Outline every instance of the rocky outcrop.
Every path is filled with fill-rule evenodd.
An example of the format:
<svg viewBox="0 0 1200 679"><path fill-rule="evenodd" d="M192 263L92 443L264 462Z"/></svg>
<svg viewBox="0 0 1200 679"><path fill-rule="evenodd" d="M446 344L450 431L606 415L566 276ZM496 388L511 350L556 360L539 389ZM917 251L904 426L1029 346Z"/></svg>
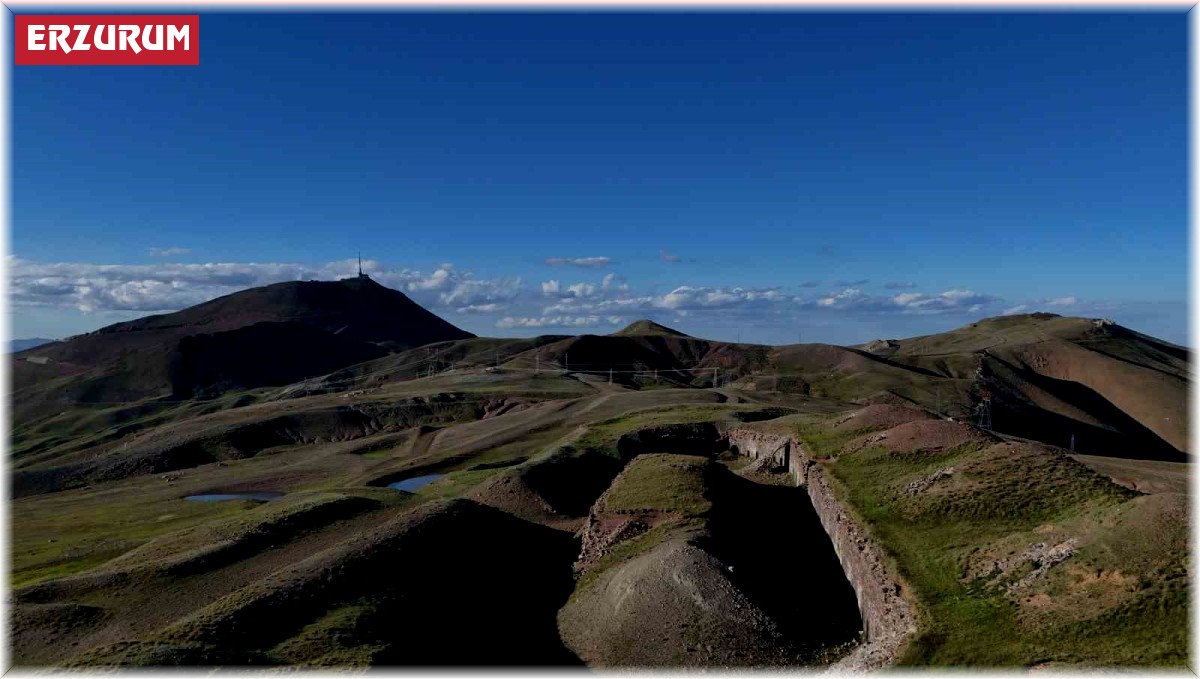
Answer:
<svg viewBox="0 0 1200 679"><path fill-rule="evenodd" d="M821 465L806 454L799 442L790 437L734 428L724 433L731 449L755 459L770 457L791 473L796 482L807 487L808 495L833 546L844 571L856 594L864 626L864 643L832 667L833 671L866 671L889 665L916 630L915 614L904 594L906 586L885 558L882 551L853 513L847 511L836 497Z"/></svg>
<svg viewBox="0 0 1200 679"><path fill-rule="evenodd" d="M915 495L920 493L927 489L942 479L951 477L957 472L954 467L943 468L938 470L928 476L910 483L906 486L905 493L908 495Z"/></svg>
<svg viewBox="0 0 1200 679"><path fill-rule="evenodd" d="M719 431L714 424L707 422L689 424L671 424L641 429L622 435L617 442L617 448L623 459L630 459L637 455L652 453L673 453L685 451L690 454L700 455L717 453L725 449Z"/></svg>
<svg viewBox="0 0 1200 679"><path fill-rule="evenodd" d="M1029 585L1046 574L1050 568L1071 557L1077 550L1079 542L1075 537L1058 544L1038 543L1032 545L1022 554L1013 558L994 562L991 573L999 573L989 583L990 587L1003 584L1007 593L1011 594ZM1019 579L1005 583L1003 582L1010 572L1026 564L1031 564L1032 570Z"/></svg>
<svg viewBox="0 0 1200 679"><path fill-rule="evenodd" d="M775 469L792 472L791 461L792 451L796 444L791 438L745 430L732 430L727 436L729 448L732 452L749 457L755 460L769 460Z"/></svg>

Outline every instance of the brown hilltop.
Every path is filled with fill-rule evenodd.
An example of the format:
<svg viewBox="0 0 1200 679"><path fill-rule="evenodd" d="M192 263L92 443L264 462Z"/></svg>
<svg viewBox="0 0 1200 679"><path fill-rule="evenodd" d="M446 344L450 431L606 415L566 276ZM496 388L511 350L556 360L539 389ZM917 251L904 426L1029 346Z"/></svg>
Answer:
<svg viewBox="0 0 1200 679"><path fill-rule="evenodd" d="M691 337L686 334L648 319L641 319L630 324L624 328L612 334L612 336L666 336Z"/></svg>
<svg viewBox="0 0 1200 679"><path fill-rule="evenodd" d="M286 384L399 350L440 341L465 339L473 336L429 312L403 294L364 277L337 281L293 281L253 288L228 295L179 311L121 323L14 355L14 387L17 415L39 411L46 401L111 402L169 395L184 396L267 385Z"/></svg>

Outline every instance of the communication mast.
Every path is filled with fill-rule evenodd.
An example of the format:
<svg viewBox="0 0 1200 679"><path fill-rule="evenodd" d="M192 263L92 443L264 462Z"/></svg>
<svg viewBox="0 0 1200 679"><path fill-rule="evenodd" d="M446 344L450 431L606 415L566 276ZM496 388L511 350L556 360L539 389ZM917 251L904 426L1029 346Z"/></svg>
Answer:
<svg viewBox="0 0 1200 679"><path fill-rule="evenodd" d="M981 391L981 401L977 410L977 426L982 429L988 430L992 430L992 420L990 407L991 403L991 393L988 391Z"/></svg>

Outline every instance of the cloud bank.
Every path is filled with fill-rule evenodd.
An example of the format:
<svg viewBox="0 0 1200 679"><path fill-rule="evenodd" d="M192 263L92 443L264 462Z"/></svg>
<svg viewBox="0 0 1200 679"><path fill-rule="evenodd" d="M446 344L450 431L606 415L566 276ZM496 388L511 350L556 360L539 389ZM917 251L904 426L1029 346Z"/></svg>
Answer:
<svg viewBox="0 0 1200 679"><path fill-rule="evenodd" d="M1025 300L1009 300L963 287L939 291L920 291L912 283L889 283L881 286L894 292L874 294L856 285L820 292L812 280L787 287L714 286L679 284L664 289L640 288L614 272L592 280L550 279L527 285L520 277L483 277L447 262L429 270L390 267L369 259L362 266L378 283L400 290L436 313L477 316L497 329L608 328L646 316L669 322L686 318L697 324L780 326L803 322L821 324L822 319L944 315L962 319L1045 310L1063 313L1108 315L1113 306L1068 295ZM9 257L10 292L15 311L32 307L90 313L150 314L174 311L253 286L296 280L333 280L357 274L357 261L349 259L316 264L258 262L222 263L97 264L65 262L39 262ZM574 263L608 258L580 258L569 265L587 267L600 265Z"/></svg>
<svg viewBox="0 0 1200 679"><path fill-rule="evenodd" d="M329 280L351 277L357 273L356 260L336 261L314 266L290 263L229 263L130 265L106 265L82 263L42 263L9 257L10 298L15 306L74 308L79 311L124 311L154 313L177 310L246 288L293 280ZM363 261L364 270L383 285L404 291L420 303L434 309L462 313L495 313L516 298L521 290L521 278L478 279L471 272L459 272L450 264L444 264L429 273L407 269L385 269L374 260Z"/></svg>
<svg viewBox="0 0 1200 679"><path fill-rule="evenodd" d="M573 266L587 268L605 267L613 263L612 258L601 256L569 258L556 257L546 258L543 263L552 266Z"/></svg>

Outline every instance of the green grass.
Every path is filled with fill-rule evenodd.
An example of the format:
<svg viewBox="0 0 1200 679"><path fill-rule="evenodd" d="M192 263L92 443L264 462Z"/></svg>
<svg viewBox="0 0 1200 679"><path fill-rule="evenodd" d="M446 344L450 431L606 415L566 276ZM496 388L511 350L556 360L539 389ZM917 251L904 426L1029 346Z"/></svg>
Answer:
<svg viewBox="0 0 1200 679"><path fill-rule="evenodd" d="M11 587L20 587L37 583L43 581L77 574L102 564L124 553L124 549L118 548L114 550L92 552L80 557L70 558L39 566L29 567L19 572L14 572L11 577L10 582Z"/></svg>
<svg viewBox="0 0 1200 679"><path fill-rule="evenodd" d="M794 433L803 445L806 451L811 457L824 458L838 454L846 444L858 437L871 432L875 428L843 429L835 429L829 425L831 417L827 416L815 415L800 415L795 419L794 428Z"/></svg>
<svg viewBox="0 0 1200 679"><path fill-rule="evenodd" d="M1128 535L1108 535L1146 512L1130 507L1135 494L1065 457L971 444L937 454L895 455L880 447L859 451L823 463L832 478L836 493L860 515L874 537L892 557L916 596L921 630L899 659L901 665L997 667L1027 666L1044 662L1091 665L1182 665L1187 659L1186 547L1156 548L1161 535L1139 547L1139 559L1111 553L1096 545L1130 545ZM1064 616L1022 620L1021 605L1001 588L988 585L988 578L969 576L970 566L981 551L1006 547L1019 551L1036 542L1045 541L1050 530L1081 538L1085 546L1028 588L1022 596L1038 595L1065 608ZM1081 593L1067 600L1071 575L1088 568L1111 573L1146 572L1152 563L1158 570L1176 568L1176 576L1133 595L1113 589L1128 600L1107 610ZM804 444L821 457L832 455L850 436L812 423L800 430ZM933 490L911 496L902 491L907 483L950 465L960 470Z"/></svg>
<svg viewBox="0 0 1200 679"><path fill-rule="evenodd" d="M603 497L603 514L620 513L659 512L659 521L645 533L610 546L604 555L578 578L573 597L591 587L607 571L649 551L669 540L686 540L704 532L706 524L706 516L713 506L707 496L706 480L711 462L704 457L670 454L649 454L634 458Z"/></svg>
<svg viewBox="0 0 1200 679"><path fill-rule="evenodd" d="M297 634L276 646L268 652L268 656L282 663L321 666L360 667L370 665L376 653L386 648L387 644L367 633L377 612L375 604L368 600L360 600L331 610L314 622L306 626Z"/></svg>
<svg viewBox="0 0 1200 679"><path fill-rule="evenodd" d="M462 496L470 490L492 476L504 470L503 466L495 468L472 470L461 470L447 473L444 477L435 480L426 486L418 489L414 492L424 500L431 500L456 497Z"/></svg>
<svg viewBox="0 0 1200 679"><path fill-rule="evenodd" d="M164 498L152 493L140 494L121 494L104 502L104 494L85 491L66 491L57 494L19 500L11 504L11 521L22 529L13 532L11 572L12 585L22 586L61 576L81 572L160 536L247 511L255 505L237 502L191 502L178 498Z"/></svg>
<svg viewBox="0 0 1200 679"><path fill-rule="evenodd" d="M629 465L604 497L605 511L626 512L642 510L655 510L689 517L702 515L711 510L712 504L706 496L705 476L709 463L706 458L686 455L657 454L639 456Z"/></svg>

